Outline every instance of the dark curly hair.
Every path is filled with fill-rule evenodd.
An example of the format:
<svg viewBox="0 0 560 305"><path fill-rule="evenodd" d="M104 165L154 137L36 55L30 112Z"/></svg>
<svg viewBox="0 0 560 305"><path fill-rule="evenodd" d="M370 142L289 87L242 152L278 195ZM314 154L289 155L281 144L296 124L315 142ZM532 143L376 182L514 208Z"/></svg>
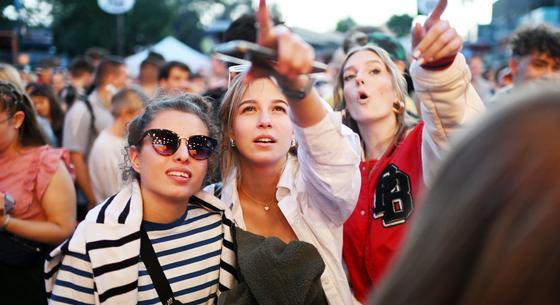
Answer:
<svg viewBox="0 0 560 305"><path fill-rule="evenodd" d="M546 24L540 24L538 25L528 25L520 27L513 35L511 41L512 55L515 57L520 57L528 55L535 52L547 54L554 58L560 58L560 31L556 28Z"/></svg>

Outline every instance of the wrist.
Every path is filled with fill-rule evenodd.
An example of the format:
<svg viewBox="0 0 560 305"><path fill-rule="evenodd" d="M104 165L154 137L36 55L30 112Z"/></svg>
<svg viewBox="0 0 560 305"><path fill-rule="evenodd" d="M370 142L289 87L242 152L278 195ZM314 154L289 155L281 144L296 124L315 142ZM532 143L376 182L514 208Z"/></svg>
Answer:
<svg viewBox="0 0 560 305"><path fill-rule="evenodd" d="M301 100L305 98L310 92L314 85L315 79L307 75L301 75L294 80L280 79L279 78L278 83L279 87L284 95L290 100Z"/></svg>
<svg viewBox="0 0 560 305"><path fill-rule="evenodd" d="M4 218L0 225L0 231L4 231L8 229L7 228L10 222L11 218L10 214L6 214L5 213Z"/></svg>

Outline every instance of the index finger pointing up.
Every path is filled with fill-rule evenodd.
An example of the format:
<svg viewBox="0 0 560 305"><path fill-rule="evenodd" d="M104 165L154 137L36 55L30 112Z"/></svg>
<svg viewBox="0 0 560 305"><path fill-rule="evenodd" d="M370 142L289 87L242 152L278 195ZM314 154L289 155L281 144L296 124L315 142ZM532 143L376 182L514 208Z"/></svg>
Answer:
<svg viewBox="0 0 560 305"><path fill-rule="evenodd" d="M257 19L259 35L259 40L260 40L267 37L273 25L273 23L269 16L265 0L260 0L259 4L259 8L257 12Z"/></svg>
<svg viewBox="0 0 560 305"><path fill-rule="evenodd" d="M445 10L447 5L447 0L439 0L438 3L426 21L426 25L432 24L440 19L441 16Z"/></svg>

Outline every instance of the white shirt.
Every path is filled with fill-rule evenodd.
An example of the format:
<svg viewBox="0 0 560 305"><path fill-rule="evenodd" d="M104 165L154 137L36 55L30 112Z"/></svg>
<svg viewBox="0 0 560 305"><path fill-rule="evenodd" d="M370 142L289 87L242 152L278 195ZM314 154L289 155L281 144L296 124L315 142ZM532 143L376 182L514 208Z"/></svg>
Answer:
<svg viewBox="0 0 560 305"><path fill-rule="evenodd" d="M88 169L92 188L96 201L99 202L116 193L121 189L122 183L120 164L124 161L123 151L125 147L125 139L117 137L106 129L102 131L96 139L91 150L88 161Z"/></svg>
<svg viewBox="0 0 560 305"><path fill-rule="evenodd" d="M340 113L330 112L322 121L312 127L300 128L294 124L295 135L299 145L297 157L290 155L277 186L276 197L280 209L300 241L311 243L317 248L326 265L321 281L329 304L352 304L352 295L342 264L342 226L353 210L357 202L361 184L361 178L359 170L360 156L359 136L342 124ZM234 220L240 228L246 229L236 185L236 170L229 179L225 179L222 194L222 201L231 208Z"/></svg>

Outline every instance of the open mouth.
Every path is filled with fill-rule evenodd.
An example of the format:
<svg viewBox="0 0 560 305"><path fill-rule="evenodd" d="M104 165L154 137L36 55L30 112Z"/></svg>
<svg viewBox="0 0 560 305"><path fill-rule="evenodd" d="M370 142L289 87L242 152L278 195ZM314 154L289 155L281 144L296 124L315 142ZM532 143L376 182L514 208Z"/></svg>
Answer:
<svg viewBox="0 0 560 305"><path fill-rule="evenodd" d="M360 103L364 103L367 102L369 97L367 93L363 91L360 90L359 93L358 98L359 96L359 101Z"/></svg>
<svg viewBox="0 0 560 305"><path fill-rule="evenodd" d="M177 177L181 178L190 179L192 175L190 171L176 170L170 170L166 172L167 175L173 177Z"/></svg>
<svg viewBox="0 0 560 305"><path fill-rule="evenodd" d="M256 138L255 137L254 143L268 144L275 143L276 143L276 141L273 137L269 136L260 136Z"/></svg>

